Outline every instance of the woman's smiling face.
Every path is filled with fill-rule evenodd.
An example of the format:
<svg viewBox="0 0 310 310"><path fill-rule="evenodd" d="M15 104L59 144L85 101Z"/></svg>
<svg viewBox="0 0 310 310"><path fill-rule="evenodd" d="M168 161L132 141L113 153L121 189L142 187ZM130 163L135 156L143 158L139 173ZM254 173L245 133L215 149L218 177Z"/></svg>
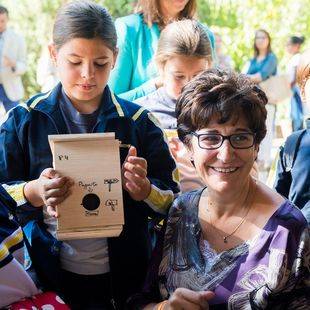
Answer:
<svg viewBox="0 0 310 310"><path fill-rule="evenodd" d="M213 190L219 193L223 193L228 190L238 187L242 187L244 183L248 178L254 162L257 156L258 150L258 146L254 144L253 146L246 149L234 149L227 138L219 148L211 150L203 149L199 146L197 137L193 136L191 140L190 152L195 164L196 169L198 173L210 190ZM237 120L233 118L226 123L222 124L218 124L217 119L213 118L210 122L207 127L196 131L197 134L201 134L205 133L212 134L216 133L225 136L229 136L233 134L248 133L252 133L248 126L247 122L243 115L240 115Z"/></svg>

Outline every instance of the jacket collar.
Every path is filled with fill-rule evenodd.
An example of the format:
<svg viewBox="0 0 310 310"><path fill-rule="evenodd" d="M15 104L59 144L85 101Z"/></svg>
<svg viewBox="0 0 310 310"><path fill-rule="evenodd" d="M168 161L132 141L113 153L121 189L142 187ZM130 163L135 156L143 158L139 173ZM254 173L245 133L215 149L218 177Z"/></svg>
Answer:
<svg viewBox="0 0 310 310"><path fill-rule="evenodd" d="M52 118L55 123L60 134L67 133L66 126L61 112L59 106L59 96L63 87L59 82L54 89L47 93L36 96L29 104L30 109L42 112ZM124 117L128 117L128 112L125 106L110 90L108 86L106 86L102 98L102 102L100 111L98 117L99 120L105 122L109 119Z"/></svg>
<svg viewBox="0 0 310 310"><path fill-rule="evenodd" d="M54 89L47 93L36 96L29 104L30 109L33 109L44 113L50 115L56 112L54 111L59 109L59 96L61 92L62 88L61 83L58 83ZM108 86L106 86L102 98L101 110L99 115L103 115L106 117L112 117L110 118L119 117L125 117L128 113L126 107L121 102L110 90Z"/></svg>

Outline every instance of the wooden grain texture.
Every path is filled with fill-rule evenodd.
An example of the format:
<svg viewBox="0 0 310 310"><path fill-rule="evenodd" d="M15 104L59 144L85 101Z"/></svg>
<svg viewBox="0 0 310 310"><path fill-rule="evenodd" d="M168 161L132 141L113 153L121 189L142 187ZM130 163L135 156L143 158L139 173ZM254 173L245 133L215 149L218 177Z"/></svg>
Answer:
<svg viewBox="0 0 310 310"><path fill-rule="evenodd" d="M92 230L86 229L85 231L81 230L60 230L57 232L57 236L59 240L68 240L81 239L96 238L111 237L115 237L119 236L120 232L122 231L123 227L122 225L116 226L118 225L113 225L115 226L107 226L100 228L99 227L96 231L95 229L90 229Z"/></svg>
<svg viewBox="0 0 310 310"><path fill-rule="evenodd" d="M70 177L75 182L71 189L72 194L62 203L58 207L59 216L58 221L58 239L70 239L118 236L121 231L124 223L120 160L119 149L119 141L114 139L114 133L95 133L97 134L55 135L49 137L53 158L54 168L62 175Z"/></svg>

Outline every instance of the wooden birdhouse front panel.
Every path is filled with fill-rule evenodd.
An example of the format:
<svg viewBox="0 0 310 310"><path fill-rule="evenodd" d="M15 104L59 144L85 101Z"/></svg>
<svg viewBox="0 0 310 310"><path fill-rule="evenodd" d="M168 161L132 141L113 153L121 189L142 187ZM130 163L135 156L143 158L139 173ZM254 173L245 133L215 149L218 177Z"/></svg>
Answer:
<svg viewBox="0 0 310 310"><path fill-rule="evenodd" d="M120 160L119 149L119 141L114 139L114 133L107 133L103 134L89 134L59 135L49 136L50 143L53 154L54 167L61 175L70 177L75 182L71 190L71 195L62 203L58 207L59 216L58 221L58 230L57 234L59 239L71 239L116 236L120 234L124 223Z"/></svg>

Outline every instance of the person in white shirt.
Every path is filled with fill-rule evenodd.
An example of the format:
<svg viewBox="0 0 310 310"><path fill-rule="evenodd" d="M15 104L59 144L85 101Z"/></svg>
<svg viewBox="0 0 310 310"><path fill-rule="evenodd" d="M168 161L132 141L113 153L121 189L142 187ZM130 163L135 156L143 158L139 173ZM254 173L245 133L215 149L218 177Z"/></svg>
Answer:
<svg viewBox="0 0 310 310"><path fill-rule="evenodd" d="M290 114L292 122L292 128L294 132L303 128L303 116L304 114L302 102L300 94L300 90L296 84L296 73L297 67L299 63L301 54L300 53L301 46L304 41L304 37L291 36L288 41L286 47L287 52L291 55L291 57L287 64L286 68L293 94L291 100L291 110Z"/></svg>
<svg viewBox="0 0 310 310"><path fill-rule="evenodd" d="M1 106L6 112L18 104L19 100L23 98L24 94L24 90L21 77L26 71L27 67L26 60L26 45L23 37L7 27L9 19L9 14L7 9L0 5L0 98Z"/></svg>

